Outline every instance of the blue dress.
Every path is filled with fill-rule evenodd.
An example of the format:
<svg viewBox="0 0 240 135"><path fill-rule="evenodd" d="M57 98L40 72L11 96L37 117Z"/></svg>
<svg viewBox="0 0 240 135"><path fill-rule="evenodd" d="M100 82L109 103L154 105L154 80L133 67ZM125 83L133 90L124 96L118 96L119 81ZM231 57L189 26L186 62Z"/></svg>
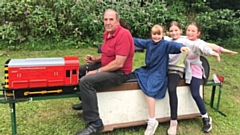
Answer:
<svg viewBox="0 0 240 135"><path fill-rule="evenodd" d="M163 39L157 43L156 43L151 39L146 40L144 39L133 38L135 46L146 49L145 66L143 66L135 70L134 73L138 81L138 83L143 92L148 96L153 98L160 99L164 98L167 89L168 81L167 72L169 60L169 54L174 54L181 53L180 48L183 47L183 44L175 42L171 42Z"/></svg>

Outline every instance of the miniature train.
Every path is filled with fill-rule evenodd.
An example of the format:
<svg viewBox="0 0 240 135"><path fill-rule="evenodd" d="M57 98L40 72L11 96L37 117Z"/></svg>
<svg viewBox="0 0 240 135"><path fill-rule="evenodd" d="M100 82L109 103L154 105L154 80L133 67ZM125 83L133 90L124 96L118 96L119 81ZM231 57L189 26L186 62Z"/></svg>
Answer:
<svg viewBox="0 0 240 135"><path fill-rule="evenodd" d="M67 57L47 58L37 58L15 59L10 59L5 63L4 72L4 83L2 84L3 88L3 93L5 96L5 98L17 98L33 96L60 94L72 93L79 89L78 87L79 83L79 64L80 66L79 60L77 56L65 56Z"/></svg>
<svg viewBox="0 0 240 135"><path fill-rule="evenodd" d="M72 93L79 92L79 68L80 64L78 56L64 56L66 57L50 58L37 58L15 59L10 59L5 63L4 72L4 82L2 85L3 89L2 90L6 99L11 98L15 99L16 98L29 97L45 95L62 94L68 94ZM204 80L204 85L207 81L209 76L209 71L210 69L208 61L205 57L201 56L200 58L203 66L205 70L206 77ZM137 51L135 47L135 51Z"/></svg>

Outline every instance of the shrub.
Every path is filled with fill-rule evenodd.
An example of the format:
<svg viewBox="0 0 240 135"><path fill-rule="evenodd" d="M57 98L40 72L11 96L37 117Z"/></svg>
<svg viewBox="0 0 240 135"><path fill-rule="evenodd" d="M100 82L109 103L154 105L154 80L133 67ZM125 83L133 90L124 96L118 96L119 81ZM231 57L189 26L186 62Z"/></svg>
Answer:
<svg viewBox="0 0 240 135"><path fill-rule="evenodd" d="M195 3L191 3L191 1L180 1L166 0L166 2L157 0L146 1L144 5L138 0L85 0L53 0L49 1L29 0L13 0L12 1L4 0L0 3L0 17L2 18L0 21L0 40L1 38L0 48L6 47L15 49L22 48L23 43L30 48L42 48L40 47L36 47L36 42L44 43L45 39L47 43L61 42L59 49L72 47L76 48L90 46L98 46L102 41L102 35L104 30L103 23L103 15L105 10L109 8L116 9L119 13L121 18L130 26L130 30L133 36L143 38L150 38L150 28L155 24L160 24L166 26L173 20L178 21L185 26L189 21L197 21L202 25L203 33L202 38L208 40L213 40L222 42L230 37L237 38L240 30L239 25L239 19L235 18L235 16L239 16L238 12L234 12L231 10L218 10L214 11L207 5L199 0ZM48 49L57 48L54 44L52 47L41 47Z"/></svg>
<svg viewBox="0 0 240 135"><path fill-rule="evenodd" d="M206 40L211 40L221 45L225 46L227 45L222 43L226 40L229 41L231 41L231 38L236 39L236 38L240 38L239 34L236 34L240 32L240 30L239 25L240 27L240 21L239 19L234 17L235 16L235 12L231 10L227 9L220 9L222 10L211 11L203 13L199 13L197 17L196 16L196 21L200 23L203 31L202 34L203 32L202 38ZM238 45L233 42L231 42L229 43L233 43L231 47L237 47Z"/></svg>

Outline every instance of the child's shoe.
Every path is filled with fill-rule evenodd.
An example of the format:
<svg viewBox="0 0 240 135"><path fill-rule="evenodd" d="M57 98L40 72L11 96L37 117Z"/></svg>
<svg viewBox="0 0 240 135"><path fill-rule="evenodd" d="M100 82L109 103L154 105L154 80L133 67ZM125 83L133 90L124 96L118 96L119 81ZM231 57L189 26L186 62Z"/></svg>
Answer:
<svg viewBox="0 0 240 135"><path fill-rule="evenodd" d="M207 133L208 132L212 129L212 119L209 115L208 118L202 118L203 124L203 130L202 128L203 132Z"/></svg>
<svg viewBox="0 0 240 135"><path fill-rule="evenodd" d="M178 124L177 120L171 120L170 122L170 126L167 132L168 134L169 135L176 135L177 129L177 124Z"/></svg>
<svg viewBox="0 0 240 135"><path fill-rule="evenodd" d="M154 122L150 121L148 121L148 124L146 129L144 133L144 135L153 135L155 132L157 128L159 123L158 122L156 119Z"/></svg>

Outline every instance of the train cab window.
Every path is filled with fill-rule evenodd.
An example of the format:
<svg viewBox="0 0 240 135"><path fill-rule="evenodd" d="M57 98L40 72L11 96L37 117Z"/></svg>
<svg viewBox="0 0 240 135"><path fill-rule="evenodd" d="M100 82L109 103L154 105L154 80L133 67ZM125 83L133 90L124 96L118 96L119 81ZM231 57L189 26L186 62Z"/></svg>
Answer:
<svg viewBox="0 0 240 135"><path fill-rule="evenodd" d="M70 70L66 70L66 77L70 77Z"/></svg>
<svg viewBox="0 0 240 135"><path fill-rule="evenodd" d="M77 72L75 68L72 72L72 74L76 74Z"/></svg>

